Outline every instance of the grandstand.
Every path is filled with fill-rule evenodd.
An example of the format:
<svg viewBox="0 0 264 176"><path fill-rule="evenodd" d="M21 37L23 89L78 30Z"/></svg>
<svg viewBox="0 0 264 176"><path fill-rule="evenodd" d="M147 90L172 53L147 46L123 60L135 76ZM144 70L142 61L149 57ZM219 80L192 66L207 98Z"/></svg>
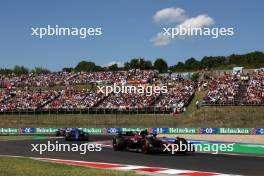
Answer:
<svg viewBox="0 0 264 176"><path fill-rule="evenodd" d="M245 74L242 73L228 74L218 77L214 77L205 83L203 83L203 88L208 89L207 93L203 100L203 105L241 105L264 105L264 69L255 69L253 73L249 73Z"/></svg>
<svg viewBox="0 0 264 176"><path fill-rule="evenodd" d="M193 82L186 79L180 79L176 80L172 79L168 79L163 84L160 78L158 78L158 70L148 70L132 69L127 71L103 72L85 72L73 73L61 72L36 75L32 74L18 76L13 74L5 76L3 75L0 76L0 85L5 90L1 93L0 102L0 113L37 113L41 112L58 113L62 111L73 112L71 111L94 113L113 113L118 111L127 112L138 112L149 113L153 112L160 113L179 113L184 111L185 107L192 97L194 93ZM169 85L167 94L159 93L161 94L154 93L149 96L145 94L128 93L122 93L106 95L101 93L96 93L96 85L126 84L141 85L152 85L155 79L155 84L164 85ZM76 90L79 85L93 85L86 88L87 89ZM52 90L54 86L59 86L59 90Z"/></svg>
<svg viewBox="0 0 264 176"><path fill-rule="evenodd" d="M66 72L62 72L42 74L30 74L18 76L14 74L4 75L0 75L0 84L1 88L0 97L0 113L4 114L13 113L55 113L66 112L89 113L94 114L107 113L109 114L118 112L127 113L173 113L175 114L184 112L191 101L196 91L202 90L206 93L199 105L199 106L248 105L264 105L264 69L257 69L250 73L232 73L216 76L211 76L206 79L200 79L198 83L193 82L190 78L174 77L170 77L169 74L160 76L157 70L147 70L133 69L126 71L84 72L72 73ZM129 94L125 93L112 93L108 95L96 92L96 85L111 85L114 84L153 85L165 85L169 88L167 93L154 93L150 96L134 93ZM80 84L87 87L79 89ZM57 89L52 89L55 85Z"/></svg>

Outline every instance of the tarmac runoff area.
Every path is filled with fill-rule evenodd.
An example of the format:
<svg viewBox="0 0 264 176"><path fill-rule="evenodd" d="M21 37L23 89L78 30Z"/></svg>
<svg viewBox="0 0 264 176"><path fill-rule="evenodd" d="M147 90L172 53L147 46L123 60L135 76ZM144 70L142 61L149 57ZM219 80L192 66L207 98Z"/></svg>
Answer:
<svg viewBox="0 0 264 176"><path fill-rule="evenodd" d="M258 176L263 176L263 169L264 157L233 155L228 155L218 154L214 155L207 153L196 153L185 155L180 155L172 156L165 154L152 154L145 155L141 153L130 152L124 151L120 152L116 152L110 147L103 147L102 151L98 152L89 152L84 155L74 152L52 152L41 155L35 152L31 152L31 144L41 143L49 141L58 141L61 143L68 143L64 139L48 138L50 139L14 141L0 141L0 155L8 155L41 158L50 158L62 160L68 160L89 162L110 163L129 166L150 167L158 168L165 168L170 169L171 173L175 173L180 170L185 170L203 172L209 172L227 174ZM111 135L103 136L105 135L91 135L91 143L101 143L107 141L111 141L112 137Z"/></svg>

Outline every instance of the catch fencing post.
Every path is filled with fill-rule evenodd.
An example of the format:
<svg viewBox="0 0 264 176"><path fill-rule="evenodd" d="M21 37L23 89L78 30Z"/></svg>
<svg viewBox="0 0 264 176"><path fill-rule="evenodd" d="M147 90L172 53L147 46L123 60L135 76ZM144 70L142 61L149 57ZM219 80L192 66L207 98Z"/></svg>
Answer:
<svg viewBox="0 0 264 176"><path fill-rule="evenodd" d="M117 114L116 112L115 121L115 125L117 128Z"/></svg>

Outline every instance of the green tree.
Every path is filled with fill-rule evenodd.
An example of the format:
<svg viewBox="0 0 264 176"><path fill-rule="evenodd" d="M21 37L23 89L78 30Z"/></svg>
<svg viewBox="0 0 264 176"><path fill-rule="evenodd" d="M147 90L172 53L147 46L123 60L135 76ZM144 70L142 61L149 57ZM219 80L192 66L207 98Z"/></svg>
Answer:
<svg viewBox="0 0 264 176"><path fill-rule="evenodd" d="M161 58L159 58L155 60L154 63L154 68L156 69L161 73L166 73L168 70L168 66L167 62L163 59Z"/></svg>
<svg viewBox="0 0 264 176"><path fill-rule="evenodd" d="M151 69L153 68L152 63L151 61L147 60L146 60L143 58L133 58L135 59L131 59L130 62L126 62L124 65L125 70L134 69L143 69L141 70L147 69Z"/></svg>
<svg viewBox="0 0 264 176"><path fill-rule="evenodd" d="M200 62L198 61L194 58L189 58L191 59L187 59L185 62L185 66L186 70L198 70L200 67Z"/></svg>
<svg viewBox="0 0 264 176"><path fill-rule="evenodd" d="M13 73L13 70L11 69L4 68L0 68L0 74L5 75L7 75Z"/></svg>
<svg viewBox="0 0 264 176"><path fill-rule="evenodd" d="M36 67L32 70L31 71L32 73L37 74L45 74L50 73L50 70L47 69L42 67Z"/></svg>
<svg viewBox="0 0 264 176"><path fill-rule="evenodd" d="M18 75L24 74L28 74L29 73L29 69L28 69L25 67L24 66L20 66L16 65L13 70L14 73Z"/></svg>
<svg viewBox="0 0 264 176"><path fill-rule="evenodd" d="M118 71L119 69L118 65L116 64L112 64L114 65L110 65L108 68L108 70L113 71Z"/></svg>
<svg viewBox="0 0 264 176"><path fill-rule="evenodd" d="M227 66L226 62L227 62L226 58L222 56L206 56L201 60L201 64L202 68L206 68L210 69L215 68L222 68Z"/></svg>
<svg viewBox="0 0 264 176"><path fill-rule="evenodd" d="M264 67L264 53L256 51L254 52L249 53L242 55L237 55L233 54L228 57L229 64L236 66L241 66L247 68L255 68Z"/></svg>
<svg viewBox="0 0 264 176"><path fill-rule="evenodd" d="M96 65L94 62L82 61L78 63L74 70L78 72L82 71L89 72L94 72L102 70L102 69L101 67Z"/></svg>
<svg viewBox="0 0 264 176"><path fill-rule="evenodd" d="M179 62L175 65L170 67L169 69L174 72L180 72L185 71L186 67L185 69L185 64L183 62Z"/></svg>
<svg viewBox="0 0 264 176"><path fill-rule="evenodd" d="M66 67L61 70L64 72L68 72L69 73L74 71L75 70L71 67Z"/></svg>

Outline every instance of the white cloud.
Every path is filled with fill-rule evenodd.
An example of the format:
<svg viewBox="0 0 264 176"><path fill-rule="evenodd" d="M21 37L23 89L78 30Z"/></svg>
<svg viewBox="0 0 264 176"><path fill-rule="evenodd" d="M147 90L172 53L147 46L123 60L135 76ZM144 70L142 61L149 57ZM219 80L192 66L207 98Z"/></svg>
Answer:
<svg viewBox="0 0 264 176"><path fill-rule="evenodd" d="M162 35L164 34L161 32L159 33L155 36L155 37L151 39L151 42L153 42L155 46L165 46L169 44L171 40L170 36L166 35Z"/></svg>
<svg viewBox="0 0 264 176"><path fill-rule="evenodd" d="M207 15L198 15L198 16L187 19L182 23L177 26L180 26L184 28L201 28L207 26L213 25L215 23L214 19L210 17Z"/></svg>
<svg viewBox="0 0 264 176"><path fill-rule="evenodd" d="M112 61L108 63L107 66L108 67L112 65L117 64L119 68L120 67L123 67L124 66L124 62L118 61Z"/></svg>
<svg viewBox="0 0 264 176"><path fill-rule="evenodd" d="M176 8L170 7L172 8L166 8L156 12L154 16L153 15L153 20L157 23L161 23L165 24L176 23L184 21L187 18L185 14L185 10L184 10L180 8Z"/></svg>
<svg viewBox="0 0 264 176"><path fill-rule="evenodd" d="M174 27L177 28L201 28L210 26L214 24L215 24L215 22L213 18L205 14L199 15L195 17L187 18L187 17L184 10L180 8L167 8L161 10L157 12L156 13L153 18L155 22L172 23L176 23L178 24ZM156 46L165 46L171 43L172 38L168 35L164 35L162 32L158 32L155 37L153 37L150 41ZM183 39L186 37L180 36L182 37L178 37L179 39Z"/></svg>

